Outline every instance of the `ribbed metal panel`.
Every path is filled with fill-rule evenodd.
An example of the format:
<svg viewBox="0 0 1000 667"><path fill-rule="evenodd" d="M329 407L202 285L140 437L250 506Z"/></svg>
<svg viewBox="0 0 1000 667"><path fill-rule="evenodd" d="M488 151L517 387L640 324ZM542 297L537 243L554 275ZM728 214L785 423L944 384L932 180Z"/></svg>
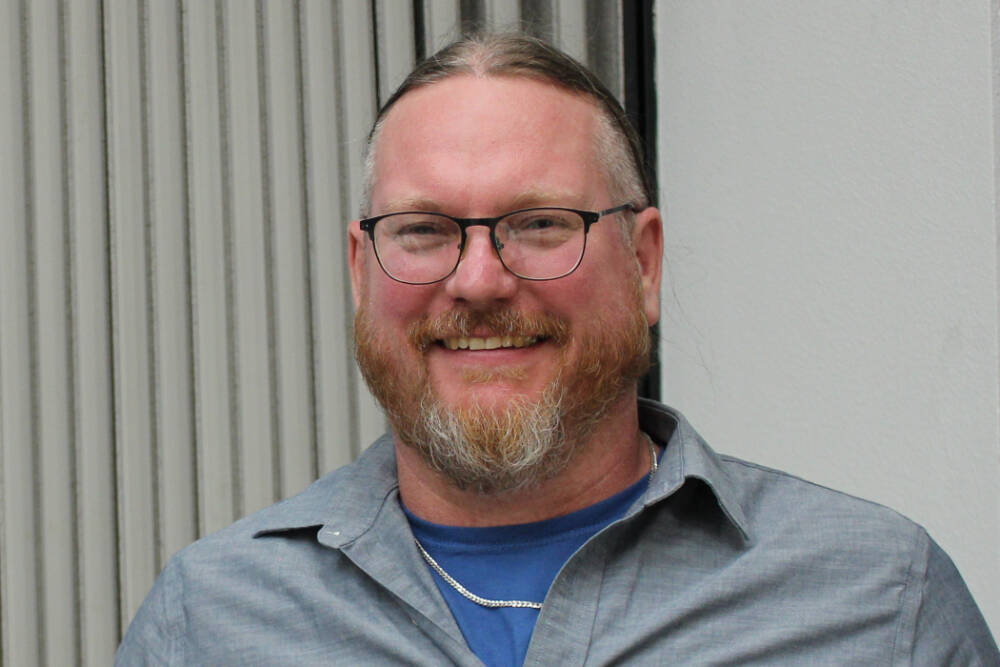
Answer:
<svg viewBox="0 0 1000 667"><path fill-rule="evenodd" d="M97 2L65 2L66 90L69 240L73 379L73 434L76 470L75 513L63 519L71 526L75 516L76 548L68 560L76 560L78 614L76 627L63 631L79 643L79 662L89 665L102 664L118 636L119 598L115 479L115 454L112 355L109 290L109 254L105 100L104 96L101 9ZM58 631L48 624L43 635L55 653Z"/></svg>
<svg viewBox="0 0 1000 667"><path fill-rule="evenodd" d="M458 24L526 25L594 65L620 91L620 24L616 3L431 0L415 3L373 2L202 0L0 0L0 207L0 435L0 658L5 665L109 664L121 634L168 557L194 539L305 487L316 476L353 459L386 425L353 364L345 225L357 212L362 180L362 147L376 109L421 55L454 38Z"/></svg>
<svg viewBox="0 0 1000 667"><path fill-rule="evenodd" d="M0 21L0 44L4 54L0 61L0 89L14 94L0 95L2 131L0 138L0 191L5 214L0 219L0 425L3 505L0 526L0 620L4 661L8 664L36 665L40 659L41 601L38 588L40 564L36 556L40 530L36 499L37 405L32 388L35 375L33 335L34 267L29 251L34 238L34 215L31 207L32 171L32 149L26 116L31 105L26 72L31 60L26 52L28 33L25 7L9 0L4 4Z"/></svg>

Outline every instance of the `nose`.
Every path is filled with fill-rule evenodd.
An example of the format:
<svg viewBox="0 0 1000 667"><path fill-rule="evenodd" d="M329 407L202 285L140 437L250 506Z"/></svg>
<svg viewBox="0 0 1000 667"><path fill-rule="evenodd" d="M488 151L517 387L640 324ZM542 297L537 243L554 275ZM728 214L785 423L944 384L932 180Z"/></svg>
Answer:
<svg viewBox="0 0 1000 667"><path fill-rule="evenodd" d="M510 299L516 292L520 280L504 267L493 245L488 228L470 227L467 231L467 236L462 258L454 272L445 282L446 293L454 299L463 301L473 306L486 305L499 300Z"/></svg>

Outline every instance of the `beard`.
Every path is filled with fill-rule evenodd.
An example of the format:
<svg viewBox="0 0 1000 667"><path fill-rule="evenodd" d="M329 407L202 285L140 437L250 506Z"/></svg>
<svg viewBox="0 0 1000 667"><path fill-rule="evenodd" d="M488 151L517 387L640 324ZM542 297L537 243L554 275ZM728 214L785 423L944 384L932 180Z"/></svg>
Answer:
<svg viewBox="0 0 1000 667"><path fill-rule="evenodd" d="M458 488L484 494L496 494L533 487L558 475L613 407L649 368L650 333L643 309L641 291L637 277L632 280L631 300L609 315L595 318L584 331L571 339L567 321L548 313L524 314L506 307L488 311L453 310L436 317L419 319L408 328L407 345L388 339L373 320L365 304L356 313L354 333L357 361L368 386L385 411L399 441L417 451L430 469L437 471ZM475 329L485 329L498 336L538 336L559 349L556 371L538 397L517 396L500 405L482 405L474 399L466 405L446 405L430 383L425 351L446 337L469 336ZM472 373L465 379L472 384L518 375L518 370Z"/></svg>

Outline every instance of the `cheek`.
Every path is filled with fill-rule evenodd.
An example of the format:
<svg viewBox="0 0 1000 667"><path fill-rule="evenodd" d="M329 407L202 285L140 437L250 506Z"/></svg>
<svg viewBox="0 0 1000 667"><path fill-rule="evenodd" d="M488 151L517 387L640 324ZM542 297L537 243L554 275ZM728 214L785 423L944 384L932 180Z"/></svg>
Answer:
<svg viewBox="0 0 1000 667"><path fill-rule="evenodd" d="M373 312L377 313L376 324L395 322L405 324L420 316L427 314L436 290L434 286L414 286L396 282L386 276L376 264L379 275L370 275L370 289L367 290L366 297L369 306Z"/></svg>
<svg viewBox="0 0 1000 667"><path fill-rule="evenodd" d="M628 260L624 252L591 252L595 248L588 248L588 252L580 266L574 273L555 282L560 283L558 294L553 294L549 304L558 310L571 315L577 313L585 320L579 324L586 326L594 317L618 311L631 304L631 295L628 288L633 277L630 269L626 272L623 268ZM601 239L606 243L611 240Z"/></svg>
<svg viewBox="0 0 1000 667"><path fill-rule="evenodd" d="M579 315L586 320L598 306L600 298L597 290L592 285L582 284L577 286L568 286L560 292L558 299L551 302L552 311L574 319Z"/></svg>

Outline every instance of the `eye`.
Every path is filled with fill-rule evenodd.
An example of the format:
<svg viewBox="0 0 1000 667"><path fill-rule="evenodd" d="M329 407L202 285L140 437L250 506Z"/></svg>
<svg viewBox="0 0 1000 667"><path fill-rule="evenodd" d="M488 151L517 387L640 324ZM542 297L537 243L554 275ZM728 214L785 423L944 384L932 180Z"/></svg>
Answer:
<svg viewBox="0 0 1000 667"><path fill-rule="evenodd" d="M448 231L440 221L426 221L407 224L395 231L398 236L423 236L447 234Z"/></svg>
<svg viewBox="0 0 1000 667"><path fill-rule="evenodd" d="M571 230L580 224L575 220L576 216L559 211L529 211L509 217L504 221L511 232L519 234L524 233L530 234L541 233L548 231Z"/></svg>
<svg viewBox="0 0 1000 667"><path fill-rule="evenodd" d="M527 220L521 225L520 229L523 231L542 231L553 227L560 226L560 222L550 217L535 217Z"/></svg>
<svg viewBox="0 0 1000 667"><path fill-rule="evenodd" d="M376 229L380 246L384 251L393 248L411 253L424 253L441 249L457 243L456 239L461 235L460 227L450 219L426 213L401 213L384 218Z"/></svg>

